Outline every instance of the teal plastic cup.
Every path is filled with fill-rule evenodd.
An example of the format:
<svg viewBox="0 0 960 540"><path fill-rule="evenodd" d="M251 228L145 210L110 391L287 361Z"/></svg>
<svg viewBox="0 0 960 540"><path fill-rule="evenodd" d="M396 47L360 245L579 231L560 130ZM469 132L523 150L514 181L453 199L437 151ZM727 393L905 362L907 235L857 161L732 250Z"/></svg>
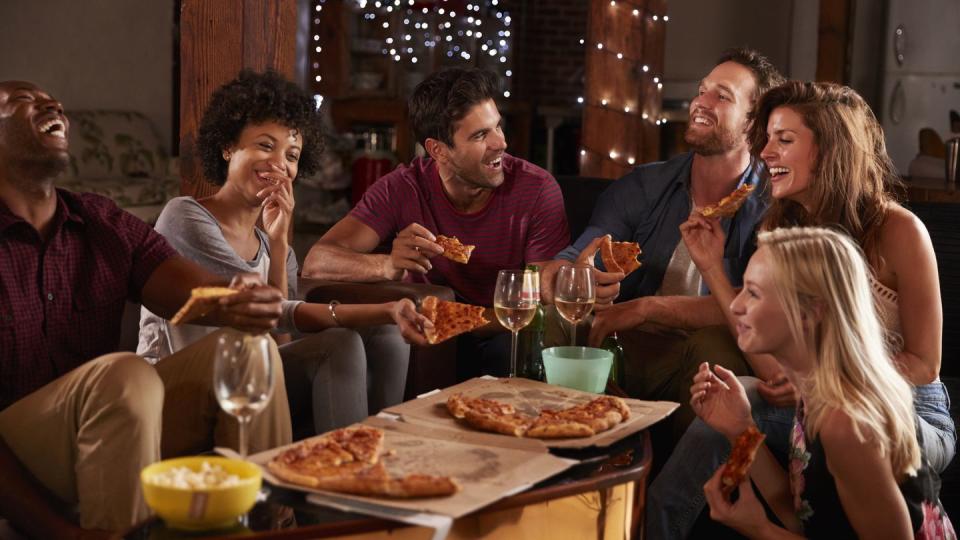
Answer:
<svg viewBox="0 0 960 540"><path fill-rule="evenodd" d="M607 350L589 347L575 346L559 346L548 348L542 351L542 356L547 382L552 384L593 393L601 393L605 390L613 360L613 353Z"/></svg>

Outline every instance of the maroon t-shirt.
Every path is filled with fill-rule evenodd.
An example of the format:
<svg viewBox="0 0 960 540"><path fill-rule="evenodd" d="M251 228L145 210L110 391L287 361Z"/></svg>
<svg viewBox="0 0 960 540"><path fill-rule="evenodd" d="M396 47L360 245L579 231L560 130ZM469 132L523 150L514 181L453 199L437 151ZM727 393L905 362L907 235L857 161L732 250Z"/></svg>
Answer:
<svg viewBox="0 0 960 540"><path fill-rule="evenodd" d="M570 236L561 191L553 177L546 171L524 160L504 155L502 164L506 181L493 192L486 206L478 212L467 214L457 211L445 195L435 162L429 158L417 158L408 166L402 166L374 182L350 214L373 229L382 242L392 241L398 232L415 221L436 234L456 237L463 243L477 246L466 266L438 255L430 261L434 267L424 276L410 271L411 280L450 286L460 297L472 304L491 306L498 271L502 269L522 269L526 263L551 259L569 243Z"/></svg>
<svg viewBox="0 0 960 540"><path fill-rule="evenodd" d="M110 199L97 195L72 193L57 189L57 208L53 223L54 234L45 245L35 229L0 201L0 410L87 361L117 349L125 300L139 301L143 287L155 269L176 252L163 237L142 221L117 207Z"/></svg>

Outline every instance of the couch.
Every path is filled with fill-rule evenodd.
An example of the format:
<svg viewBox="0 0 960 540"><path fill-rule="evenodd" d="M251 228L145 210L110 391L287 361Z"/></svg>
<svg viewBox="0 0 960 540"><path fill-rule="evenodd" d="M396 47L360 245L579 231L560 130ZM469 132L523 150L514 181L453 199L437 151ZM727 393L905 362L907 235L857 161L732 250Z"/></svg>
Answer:
<svg viewBox="0 0 960 540"><path fill-rule="evenodd" d="M179 178L172 169L170 154L154 123L141 112L117 110L76 110L66 112L70 122L69 142L70 156L70 169L58 182L59 186L72 191L97 193L111 198L121 207L149 223L154 223L165 203L179 194Z"/></svg>

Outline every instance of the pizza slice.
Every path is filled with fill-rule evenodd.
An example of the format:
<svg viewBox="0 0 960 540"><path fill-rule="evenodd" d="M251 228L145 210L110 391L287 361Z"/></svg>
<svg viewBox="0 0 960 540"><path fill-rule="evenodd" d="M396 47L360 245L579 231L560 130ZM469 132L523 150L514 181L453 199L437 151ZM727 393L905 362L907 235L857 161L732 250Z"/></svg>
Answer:
<svg viewBox="0 0 960 540"><path fill-rule="evenodd" d="M588 437L592 436L596 433L588 424L563 416L562 411L542 410L538 416L527 430L525 436L532 438L557 438Z"/></svg>
<svg viewBox="0 0 960 540"><path fill-rule="evenodd" d="M612 272L622 272L626 275L639 268L641 264L637 259L642 250L637 242L613 242L608 234L602 242L600 251L602 260L607 271Z"/></svg>
<svg viewBox="0 0 960 540"><path fill-rule="evenodd" d="M705 217L709 218L714 217L730 217L734 216L750 194L755 189L755 184L748 184L744 183L730 194L723 198L716 204L699 209L699 213Z"/></svg>
<svg viewBox="0 0 960 540"><path fill-rule="evenodd" d="M721 474L721 490L725 497L729 497L733 490L742 483L746 477L759 449L766 436L758 431L755 426L751 425L739 435L733 446L729 458L723 466L723 470Z"/></svg>
<svg viewBox="0 0 960 540"><path fill-rule="evenodd" d="M443 256L456 262L467 264L472 252L476 246L472 245L465 245L461 243L457 237L449 237L442 235L437 235L436 242L444 249Z"/></svg>
<svg viewBox="0 0 960 540"><path fill-rule="evenodd" d="M198 287L191 290L191 295L187 301L174 316L170 321L173 325L184 324L201 317L214 310L219 299L236 294L241 291L235 289L224 287Z"/></svg>
<svg viewBox="0 0 960 540"><path fill-rule="evenodd" d="M443 301L434 296L428 296L422 301L421 313L433 323L433 329L425 329L425 334L429 343L434 344L439 343L457 335L479 328L490 322L483 317L484 307L454 302Z"/></svg>
<svg viewBox="0 0 960 540"><path fill-rule="evenodd" d="M421 474L410 474L403 476L391 476L380 459L384 435L382 430L362 425L343 429L301 442L276 455L267 465L267 469L281 480L311 488L358 495L403 498L443 496L455 494L461 488L454 478Z"/></svg>
<svg viewBox="0 0 960 540"><path fill-rule="evenodd" d="M549 410L543 410L527 431L526 436L537 438L584 437L594 435L612 428L630 417L629 409L623 400L614 396L601 396L589 402L557 411Z"/></svg>
<svg viewBox="0 0 960 540"><path fill-rule="evenodd" d="M330 439L337 443L340 447L351 454L354 461L372 464L376 462L382 452L384 435L381 430L362 425L354 427L350 427L337 430L329 435Z"/></svg>

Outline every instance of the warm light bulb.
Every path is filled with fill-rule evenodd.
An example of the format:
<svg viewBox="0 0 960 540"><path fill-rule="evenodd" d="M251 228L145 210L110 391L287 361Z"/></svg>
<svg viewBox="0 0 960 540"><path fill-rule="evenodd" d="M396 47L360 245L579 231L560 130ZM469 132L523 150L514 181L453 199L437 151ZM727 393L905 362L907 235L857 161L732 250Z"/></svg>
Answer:
<svg viewBox="0 0 960 540"><path fill-rule="evenodd" d="M621 53L617 53L617 57L618 59L622 59L623 58L623 54Z"/></svg>
<svg viewBox="0 0 960 540"><path fill-rule="evenodd" d="M602 43L598 43L597 45L597 49L603 49L603 45Z"/></svg>
<svg viewBox="0 0 960 540"><path fill-rule="evenodd" d="M582 156L586 156L586 150L582 149L581 148L580 155Z"/></svg>
<svg viewBox="0 0 960 540"><path fill-rule="evenodd" d="M611 150L609 153L610 160L611 159L616 159L619 155L615 150Z"/></svg>
<svg viewBox="0 0 960 540"><path fill-rule="evenodd" d="M629 157L627 161L631 165L635 164L635 158L631 156L632 157Z"/></svg>
<svg viewBox="0 0 960 540"><path fill-rule="evenodd" d="M663 21L665 22L669 21L669 17L666 15L663 16Z"/></svg>
<svg viewBox="0 0 960 540"><path fill-rule="evenodd" d="M658 17L657 15L653 15L652 18L652 20L656 22L657 20L658 22Z"/></svg>
<svg viewBox="0 0 960 540"><path fill-rule="evenodd" d="M638 9L634 9L632 13L634 17L635 16L639 16L639 11Z"/></svg>
<svg viewBox="0 0 960 540"><path fill-rule="evenodd" d="M631 109L629 108L631 107L627 106L623 108L625 113L629 113Z"/></svg>
<svg viewBox="0 0 960 540"><path fill-rule="evenodd" d="M604 106L606 106L608 102L606 99L602 99L601 101L601 105Z"/></svg>
<svg viewBox="0 0 960 540"><path fill-rule="evenodd" d="M578 97L577 100L578 103L581 104L584 102L584 98L582 97Z"/></svg>
<svg viewBox="0 0 960 540"><path fill-rule="evenodd" d="M649 66L647 65L643 65L642 68L643 72L648 72L649 70Z"/></svg>

